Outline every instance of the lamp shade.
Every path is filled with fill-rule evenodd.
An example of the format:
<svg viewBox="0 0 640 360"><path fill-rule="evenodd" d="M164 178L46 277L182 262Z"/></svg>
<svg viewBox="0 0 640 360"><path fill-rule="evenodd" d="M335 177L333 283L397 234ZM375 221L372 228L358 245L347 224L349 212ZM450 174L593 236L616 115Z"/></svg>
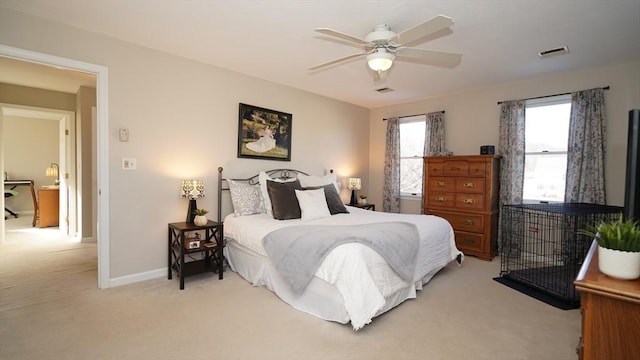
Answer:
<svg viewBox="0 0 640 360"><path fill-rule="evenodd" d="M361 179L359 178L349 178L348 187L348 189L355 190L360 190L361 188Z"/></svg>
<svg viewBox="0 0 640 360"><path fill-rule="evenodd" d="M204 185L202 180L183 180L182 182L180 196L184 198L192 199L201 198L205 196L205 192Z"/></svg>
<svg viewBox="0 0 640 360"><path fill-rule="evenodd" d="M58 178L59 174L59 168L58 164L54 163L50 163L52 164L48 167L46 169L45 175L48 177L54 178Z"/></svg>
<svg viewBox="0 0 640 360"><path fill-rule="evenodd" d="M380 48L373 53L368 55L367 58L368 66L374 71L384 71L388 70L392 66L395 56L392 54L387 52L384 48Z"/></svg>

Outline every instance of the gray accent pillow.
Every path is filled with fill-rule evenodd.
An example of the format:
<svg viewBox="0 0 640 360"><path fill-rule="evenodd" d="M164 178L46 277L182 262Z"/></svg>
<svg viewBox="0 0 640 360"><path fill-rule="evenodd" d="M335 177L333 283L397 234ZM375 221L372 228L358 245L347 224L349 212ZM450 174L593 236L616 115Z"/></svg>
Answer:
<svg viewBox="0 0 640 360"><path fill-rule="evenodd" d="M302 190L299 180L291 182L279 182L267 180L266 185L272 208L273 217L278 220L299 219L301 218L301 210L294 190Z"/></svg>
<svg viewBox="0 0 640 360"><path fill-rule="evenodd" d="M240 216L256 214L264 212L260 189L259 185L251 185L244 183L235 181L228 179L227 181L229 188L235 216Z"/></svg>
<svg viewBox="0 0 640 360"><path fill-rule="evenodd" d="M334 185L324 185L326 186L306 187L302 190L307 190L324 189L327 203L331 216L340 213L349 213L342 201Z"/></svg>

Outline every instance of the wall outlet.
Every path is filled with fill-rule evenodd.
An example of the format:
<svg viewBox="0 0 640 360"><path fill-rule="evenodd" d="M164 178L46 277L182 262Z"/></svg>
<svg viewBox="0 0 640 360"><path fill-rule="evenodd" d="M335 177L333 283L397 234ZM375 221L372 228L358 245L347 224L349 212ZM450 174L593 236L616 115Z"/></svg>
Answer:
<svg viewBox="0 0 640 360"><path fill-rule="evenodd" d="M122 158L122 169L127 170L135 170L137 166L137 162L135 158Z"/></svg>

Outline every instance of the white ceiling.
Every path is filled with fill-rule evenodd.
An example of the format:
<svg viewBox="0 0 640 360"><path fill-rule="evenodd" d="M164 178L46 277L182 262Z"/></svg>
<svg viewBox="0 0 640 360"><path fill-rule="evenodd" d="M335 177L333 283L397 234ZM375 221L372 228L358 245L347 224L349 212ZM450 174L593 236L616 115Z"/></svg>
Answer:
<svg viewBox="0 0 640 360"><path fill-rule="evenodd" d="M141 45L369 108L374 108L459 92L496 83L510 82L537 75L640 59L640 0L442 0L438 1L416 0L100 0L0 0L0 5ZM359 52L358 48L323 37L312 30L319 27L327 27L362 38L376 25L386 23L397 33L438 14L450 16L455 21L450 34L415 47L463 53L462 63L455 68L450 69L397 61L384 82L375 82L363 58L314 73L305 70L310 66ZM541 59L537 52L566 45L570 54ZM378 93L374 89L389 86L393 92Z"/></svg>

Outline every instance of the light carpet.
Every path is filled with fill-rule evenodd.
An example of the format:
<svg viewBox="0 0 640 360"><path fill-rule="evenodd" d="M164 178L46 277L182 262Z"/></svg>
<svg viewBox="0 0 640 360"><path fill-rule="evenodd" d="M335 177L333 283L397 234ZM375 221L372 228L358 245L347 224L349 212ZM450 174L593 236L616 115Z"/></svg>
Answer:
<svg viewBox="0 0 640 360"><path fill-rule="evenodd" d="M468 256L460 269L454 263L444 269L412 300L375 319L361 330L355 333L350 326L326 321L293 309L264 288L251 286L234 272L226 271L224 280L218 280L216 274L207 273L186 278L186 290L180 291L177 279L161 278L104 290L97 289L96 245L71 242L57 236L55 231L40 231L8 225L5 245L0 246L0 359L388 359L525 360L575 360L580 330L580 310L560 310L508 288L492 280L499 272L499 258L487 263Z"/></svg>

